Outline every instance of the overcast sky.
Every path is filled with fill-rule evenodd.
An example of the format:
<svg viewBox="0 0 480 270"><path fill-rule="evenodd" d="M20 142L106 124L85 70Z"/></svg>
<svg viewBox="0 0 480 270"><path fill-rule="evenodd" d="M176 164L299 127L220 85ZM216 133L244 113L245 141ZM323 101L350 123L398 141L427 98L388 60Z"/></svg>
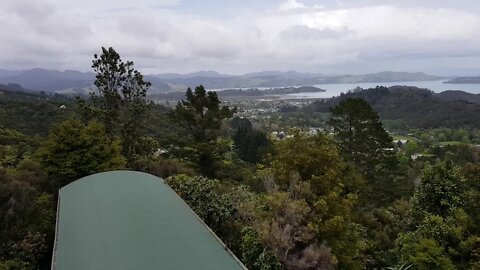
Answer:
<svg viewBox="0 0 480 270"><path fill-rule="evenodd" d="M137 68L145 73L186 72L206 70L235 74L264 70L295 70L303 72L338 73L362 73L386 70L401 71L422 71L437 74L480 74L480 0L318 0L220 0L0 0L0 69L26 69L36 67L62 70L71 69L89 71L92 57L103 46L113 46L125 60L133 60Z"/></svg>

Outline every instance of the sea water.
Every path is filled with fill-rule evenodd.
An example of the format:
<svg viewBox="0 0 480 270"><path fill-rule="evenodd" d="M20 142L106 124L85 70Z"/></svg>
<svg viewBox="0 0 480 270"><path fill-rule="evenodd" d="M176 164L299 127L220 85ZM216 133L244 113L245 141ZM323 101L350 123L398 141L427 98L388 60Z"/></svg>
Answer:
<svg viewBox="0 0 480 270"><path fill-rule="evenodd" d="M449 90L459 90L467 92L476 94L480 94L480 84L444 84L445 80L441 80L437 81L422 81L400 82L367 83L338 84L325 84L313 85L316 87L327 91L321 92L298 93L285 95L284 98L292 99L301 99L328 98L340 95L342 92L345 93L358 87L365 89L372 88L379 86L383 86L387 87L399 85L412 86L429 89L437 93Z"/></svg>

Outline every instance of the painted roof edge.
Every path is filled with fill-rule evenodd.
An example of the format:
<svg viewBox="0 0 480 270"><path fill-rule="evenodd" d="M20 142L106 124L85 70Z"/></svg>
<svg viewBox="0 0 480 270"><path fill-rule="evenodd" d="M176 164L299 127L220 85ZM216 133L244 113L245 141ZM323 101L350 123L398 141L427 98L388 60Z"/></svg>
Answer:
<svg viewBox="0 0 480 270"><path fill-rule="evenodd" d="M90 180L90 178L95 176L103 174L120 173L132 173L150 176L153 176L161 180L161 182L165 183L164 179L160 177L154 175L139 171L127 170L114 170L112 171L108 171L100 172L85 176L78 179L64 186L59 189L59 192L64 189L75 185L80 182Z"/></svg>
<svg viewBox="0 0 480 270"><path fill-rule="evenodd" d="M116 170L114 171L109 171L96 173L91 175L85 176L70 183L62 187L58 190L57 209L56 216L55 233L53 250L52 255L51 270L55 270L56 252L57 245L58 239L58 232L60 213L60 206L61 200L60 191L67 187L71 186L80 181L84 181L93 176L101 174L108 174L114 172L122 172L142 174L155 177L159 179L174 193L180 198L182 202L200 222L208 231L219 243L227 252L239 265L242 269L249 270L228 247L211 229L193 210L181 197L178 193L165 182L163 178L150 174L143 172L138 171L120 170Z"/></svg>
<svg viewBox="0 0 480 270"><path fill-rule="evenodd" d="M57 205L56 216L55 229L54 242L52 254L51 269L52 270L56 269L55 268L56 254L58 238L59 217L60 203L60 192L58 192Z"/></svg>
<svg viewBox="0 0 480 270"><path fill-rule="evenodd" d="M228 247L211 229L193 210L182 198L181 200L183 203L200 222L204 226L206 227L208 231L220 244L227 252L243 269L248 270L248 269L236 256ZM167 184L165 183L167 187L171 190L178 196L181 198L180 195Z"/></svg>

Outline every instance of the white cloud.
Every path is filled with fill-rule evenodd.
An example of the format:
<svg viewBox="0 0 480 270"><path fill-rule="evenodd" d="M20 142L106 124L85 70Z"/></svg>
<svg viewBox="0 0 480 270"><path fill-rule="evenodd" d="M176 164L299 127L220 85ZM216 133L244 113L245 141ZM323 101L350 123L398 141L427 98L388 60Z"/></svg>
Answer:
<svg viewBox="0 0 480 270"><path fill-rule="evenodd" d="M345 27L337 29L332 29L328 27L322 29L316 28L312 28L306 25L296 25L287 29L280 33L280 35L287 40L297 39L306 40L319 40L334 39L338 39L354 33L351 30Z"/></svg>
<svg viewBox="0 0 480 270"><path fill-rule="evenodd" d="M98 52L101 46L113 46L124 58L134 60L137 66L149 72L186 72L205 69L236 73L267 69L320 71L329 66L357 67L361 65L389 68L397 63L420 61L433 65L442 58L478 57L480 45L480 14L459 9L423 7L402 7L393 5L367 5L334 9L307 6L295 1L286 2L282 10L260 13L240 14L230 19L218 19L183 14L176 9L151 7L152 3L174 6L178 1L171 0L159 1L145 0L133 7L129 7L129 1L121 0L123 9L112 9L114 1L100 1L100 5L92 9L78 1L47 1L7 0L5 7L0 9L0 68L28 68L37 66L62 69L70 68L88 70L93 53ZM69 2L77 8L65 9L65 2ZM398 64L398 68L416 68ZM284 12L293 8L295 12Z"/></svg>
<svg viewBox="0 0 480 270"><path fill-rule="evenodd" d="M294 9L305 8L305 5L301 3L296 0L287 0L287 1L281 4L279 8L279 10L283 11L290 10Z"/></svg>
<svg viewBox="0 0 480 270"><path fill-rule="evenodd" d="M55 5L61 9L71 9L76 11L74 12L90 12L94 9L98 11L116 11L124 9L133 8L139 8L148 6L155 7L165 7L174 6L179 4L180 0L140 0L142 1L134 0L71 0L47 0L55 3ZM31 0L18 0L21 1L26 1L31 2ZM44 2L46 0L39 0Z"/></svg>

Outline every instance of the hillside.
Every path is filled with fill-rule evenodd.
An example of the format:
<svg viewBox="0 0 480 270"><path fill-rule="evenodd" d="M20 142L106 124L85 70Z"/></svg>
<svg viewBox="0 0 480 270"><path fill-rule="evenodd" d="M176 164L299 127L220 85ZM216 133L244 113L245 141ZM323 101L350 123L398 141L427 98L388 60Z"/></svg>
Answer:
<svg viewBox="0 0 480 270"><path fill-rule="evenodd" d="M0 78L8 77L13 76L14 76L18 75L22 73L22 71L16 70L8 70L0 69Z"/></svg>
<svg viewBox="0 0 480 270"><path fill-rule="evenodd" d="M11 91L0 88L0 127L15 130L27 135L46 135L51 124L67 119L72 116L75 107L72 100L63 95L38 93L21 91Z"/></svg>
<svg viewBox="0 0 480 270"><path fill-rule="evenodd" d="M0 84L0 88L1 90L18 91L26 91L26 89L23 89L21 85L12 83L10 83L6 85L2 84Z"/></svg>
<svg viewBox="0 0 480 270"><path fill-rule="evenodd" d="M95 77L94 73L90 72L82 72L70 70L64 71L49 70L37 68L21 72L12 72L2 71L2 74L14 74L16 75L0 77L0 84L17 84L24 88L38 91L55 92L66 94L86 94L91 91ZM146 76L146 79L152 83L152 92L159 91L166 91L171 90L170 86L154 76Z"/></svg>
<svg viewBox="0 0 480 270"><path fill-rule="evenodd" d="M70 88L83 88L92 85L94 78L94 73L81 73L83 72L69 70L65 71L60 71L40 69L32 69L16 75L0 78L0 83L6 84L11 83L18 84L27 89L40 90L49 92L53 92Z"/></svg>
<svg viewBox="0 0 480 270"><path fill-rule="evenodd" d="M448 91L437 94L427 89L421 89L416 87L400 86L392 87L378 87L369 89L353 91L324 101L317 101L306 107L302 110L313 112L329 112L329 108L333 107L342 100L349 98L361 98L367 101L379 114L383 120L394 120L408 126L420 128L454 127L477 127L480 122L480 95L471 94L460 91Z"/></svg>
<svg viewBox="0 0 480 270"><path fill-rule="evenodd" d="M207 88L211 89L226 88L247 88L270 87L283 87L303 85L330 84L355 83L370 83L393 82L422 81L437 80L442 79L441 77L420 73L394 72L383 72L360 75L331 75L308 73L301 73L293 71L284 72L276 71L263 71L261 72L253 73L237 76L232 76L215 73L208 73L208 76L202 75L194 76L182 75L174 76L172 73L167 76L157 75L161 80L172 85L182 86L193 86L202 84Z"/></svg>
<svg viewBox="0 0 480 270"><path fill-rule="evenodd" d="M473 103L479 103L480 105L480 94L474 94L462 91L456 90L450 90L435 94L435 98L445 101L451 101L460 100L467 101Z"/></svg>
<svg viewBox="0 0 480 270"><path fill-rule="evenodd" d="M480 76L477 76L473 77L460 77L454 78L443 83L448 84L480 84Z"/></svg>

